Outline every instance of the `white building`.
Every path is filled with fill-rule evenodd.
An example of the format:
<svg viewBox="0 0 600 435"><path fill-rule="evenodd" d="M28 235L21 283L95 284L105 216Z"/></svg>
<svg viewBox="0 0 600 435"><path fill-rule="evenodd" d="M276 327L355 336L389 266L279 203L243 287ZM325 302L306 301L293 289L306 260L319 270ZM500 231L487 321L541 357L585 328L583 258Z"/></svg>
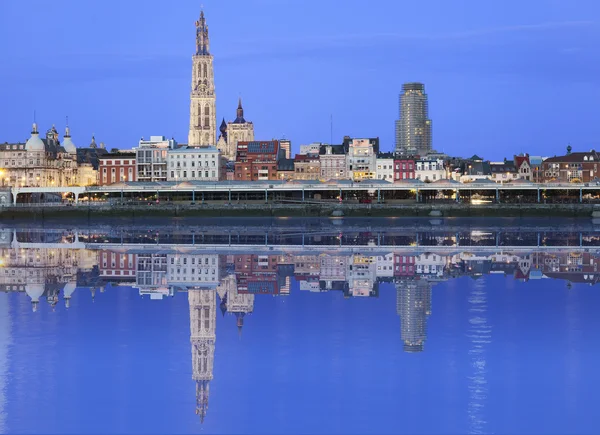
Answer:
<svg viewBox="0 0 600 435"><path fill-rule="evenodd" d="M136 151L136 167L137 171L136 178L137 181L167 181L167 155L168 151L177 148L177 142L173 139L168 140L163 136L151 136L149 140L141 139L137 148L133 149Z"/></svg>
<svg viewBox="0 0 600 435"><path fill-rule="evenodd" d="M425 182L434 182L441 179L446 179L446 172L444 168L443 160L439 159L432 160L426 159L420 159L415 162L415 178L421 180Z"/></svg>
<svg viewBox="0 0 600 435"><path fill-rule="evenodd" d="M167 177L167 181L191 181L195 180L204 181L217 181L225 179L226 176L225 163L220 151L215 147L190 147L184 146L177 148L168 150L167 155L167 164L168 170Z"/></svg>
<svg viewBox="0 0 600 435"><path fill-rule="evenodd" d="M376 168L377 179L382 180L388 181L392 183L394 182L394 158L390 156L391 157L377 157L376 162Z"/></svg>
<svg viewBox="0 0 600 435"><path fill-rule="evenodd" d="M349 145L349 150L347 158L347 172L351 180L358 181L368 179L375 179L377 175L376 172L376 153L373 145L369 139L353 139Z"/></svg>
<svg viewBox="0 0 600 435"><path fill-rule="evenodd" d="M321 179L325 180L340 179L347 179L348 177L346 170L346 161L347 157L345 153L342 145L326 145L321 146L319 159L320 163Z"/></svg>

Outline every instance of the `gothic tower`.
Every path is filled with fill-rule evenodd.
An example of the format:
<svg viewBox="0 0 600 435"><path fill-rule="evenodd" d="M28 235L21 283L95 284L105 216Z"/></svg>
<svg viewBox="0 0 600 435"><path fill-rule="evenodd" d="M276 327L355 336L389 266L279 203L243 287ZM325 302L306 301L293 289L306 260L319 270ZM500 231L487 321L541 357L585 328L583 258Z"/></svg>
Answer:
<svg viewBox="0 0 600 435"><path fill-rule="evenodd" d="M188 290L188 299L190 311L190 320L191 342L193 372L192 377L196 384L196 414L200 416L201 422L203 422L208 409L209 389L209 384L213 377L213 369L216 334L216 289L204 289L200 290Z"/></svg>
<svg viewBox="0 0 600 435"><path fill-rule="evenodd" d="M200 19L196 23L196 52L193 57L192 86L190 102L190 126L188 140L188 146L216 146L216 99L214 82L213 57L210 53L210 49L208 28L203 10L200 15Z"/></svg>

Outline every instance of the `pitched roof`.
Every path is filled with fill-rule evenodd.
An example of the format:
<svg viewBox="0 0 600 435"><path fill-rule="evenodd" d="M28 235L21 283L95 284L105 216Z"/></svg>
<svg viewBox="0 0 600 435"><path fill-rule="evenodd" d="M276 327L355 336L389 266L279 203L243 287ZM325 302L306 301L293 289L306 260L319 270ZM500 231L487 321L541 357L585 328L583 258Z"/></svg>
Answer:
<svg viewBox="0 0 600 435"><path fill-rule="evenodd" d="M544 163L581 163L591 161L600 161L600 156L594 149L589 152L573 152L573 153L561 156L555 156L544 160Z"/></svg>

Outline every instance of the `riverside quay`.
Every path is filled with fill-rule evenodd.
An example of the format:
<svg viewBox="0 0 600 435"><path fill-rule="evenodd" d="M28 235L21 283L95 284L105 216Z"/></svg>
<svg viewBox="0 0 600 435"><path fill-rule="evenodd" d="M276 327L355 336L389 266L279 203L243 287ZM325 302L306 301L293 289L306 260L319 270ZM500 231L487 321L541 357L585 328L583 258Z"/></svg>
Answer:
<svg viewBox="0 0 600 435"><path fill-rule="evenodd" d="M161 202L202 203L287 203L291 204L356 203L398 204L405 203L451 203L455 202L475 204L556 203L600 203L600 183L548 183L540 184L522 180L501 184L488 180L478 182L464 183L446 179L430 183L414 180L397 183L391 183L380 180L322 182L310 180L237 182L233 181L209 182L122 182L104 186L26 187L5 188L1 193L0 205L41 203L54 202L73 204L137 204Z"/></svg>

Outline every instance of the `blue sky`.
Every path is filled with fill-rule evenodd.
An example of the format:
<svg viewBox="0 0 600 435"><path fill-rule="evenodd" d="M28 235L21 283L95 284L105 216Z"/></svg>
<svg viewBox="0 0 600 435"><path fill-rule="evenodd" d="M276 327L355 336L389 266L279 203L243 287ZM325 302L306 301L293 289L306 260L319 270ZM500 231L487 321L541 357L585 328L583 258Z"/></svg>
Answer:
<svg viewBox="0 0 600 435"><path fill-rule="evenodd" d="M333 114L334 143L346 134L357 137L380 136L384 151L394 146L394 121L398 115L398 94L404 81L423 81L429 96L435 148L456 155L480 154L493 160L521 152L548 155L563 153L569 141L575 149L599 148L600 123L596 122L600 98L599 3L593 0L463 1L430 0L418 2L374 1L292 0L204 0L215 61L218 118L234 119L238 95L243 97L247 119L254 121L258 139L291 138L295 151L302 143L330 140L330 118ZM93 133L109 147L132 148L142 136L158 135L173 136L180 142L187 142L191 61L194 46L194 23L200 11L200 1L165 2L161 0L83 2L75 0L1 0L0 5L0 40L2 65L0 69L0 141L23 141L28 137L34 108L41 128L48 129L54 122L61 132L68 114L75 143L81 147L88 144Z"/></svg>

